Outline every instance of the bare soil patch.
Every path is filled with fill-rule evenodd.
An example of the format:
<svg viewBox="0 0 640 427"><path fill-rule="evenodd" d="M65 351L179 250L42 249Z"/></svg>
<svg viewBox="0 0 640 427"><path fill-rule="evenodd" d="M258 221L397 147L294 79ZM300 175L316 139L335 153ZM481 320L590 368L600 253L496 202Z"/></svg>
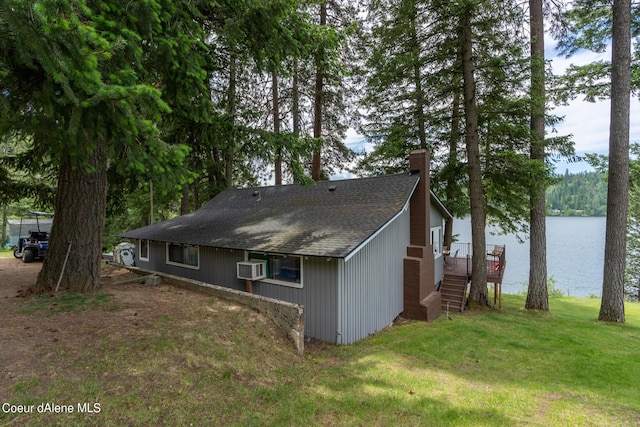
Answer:
<svg viewBox="0 0 640 427"><path fill-rule="evenodd" d="M139 276L114 265L103 265L101 289L90 298L103 301L98 304L89 303L65 311L59 301L64 291L60 291L57 295L31 295L30 289L34 284L43 263L35 262L25 265L21 260L10 258L0 258L0 396L1 402L11 395L11 388L19 382L35 378L44 378L65 369L59 361L77 361L93 349L103 347L105 339L132 342L144 340L156 324L169 320L178 322L188 318L189 326L198 331L198 322L210 323L214 315L222 330L230 330L243 324L225 325L225 319L215 313L234 312L234 319L239 317L251 324L259 323L263 332L292 352L284 337L280 337L271 323L260 314L244 306L222 300L211 301L213 297L167 285L150 286L126 281ZM31 310L35 298L39 306Z"/></svg>

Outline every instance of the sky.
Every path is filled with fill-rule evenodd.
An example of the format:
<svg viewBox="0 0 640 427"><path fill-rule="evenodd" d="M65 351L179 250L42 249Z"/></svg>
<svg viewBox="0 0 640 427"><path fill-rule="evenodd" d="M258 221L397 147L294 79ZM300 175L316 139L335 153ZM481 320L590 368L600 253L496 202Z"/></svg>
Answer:
<svg viewBox="0 0 640 427"><path fill-rule="evenodd" d="M587 153L607 154L609 141L610 102L606 101L593 103L584 101L582 97L578 97L566 106L560 106L553 109L552 113L565 119L555 127L558 135L573 135L576 154L581 156ZM555 48L555 41L548 36L545 40L546 50L545 54L547 59L551 61L551 65L555 74L561 74L570 64L581 65L598 60L610 60L610 50L600 54L586 51L576 54L568 59L557 55ZM632 97L631 102L630 127L630 142L640 142L640 100ZM558 161L556 165L556 172L563 173L568 169L570 173L594 170L585 162L579 162L569 163L565 161ZM346 145L359 152L370 147L366 146L361 135L351 128L347 134Z"/></svg>
<svg viewBox="0 0 640 427"><path fill-rule="evenodd" d="M609 141L610 101L604 101L593 103L584 101L582 97L578 97L567 106L561 106L554 109L553 113L559 116L564 116L564 121L557 126L558 134L563 135L572 134L575 145L576 154L581 155L589 153L607 154ZM602 53L596 53L585 51L568 58L556 55L554 40L549 37L545 40L545 45L550 47L546 49L545 56L550 59L554 74L561 74L570 64L581 65L600 60L610 60L611 56L610 49ZM630 125L630 142L640 142L640 100L632 97L631 102ZM592 169L589 165L583 162L572 164L559 163L555 170L563 173L566 167L571 172Z"/></svg>

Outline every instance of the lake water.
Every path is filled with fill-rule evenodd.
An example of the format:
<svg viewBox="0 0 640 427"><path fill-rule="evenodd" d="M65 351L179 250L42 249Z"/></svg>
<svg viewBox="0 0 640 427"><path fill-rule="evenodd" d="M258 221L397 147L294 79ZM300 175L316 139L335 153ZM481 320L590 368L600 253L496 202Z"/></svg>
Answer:
<svg viewBox="0 0 640 427"><path fill-rule="evenodd" d="M548 276L556 279L555 287L572 296L584 297L594 295L600 296L602 291L606 217L547 217L547 264ZM515 294L525 289L524 283L528 281L529 269L529 244L527 236L519 236L526 239L524 243L519 243L515 234L499 235L491 235L498 230L489 226L486 236L487 245L506 245L506 267L503 280L503 294ZM471 242L471 233L470 218L454 219L454 235L458 233L457 242Z"/></svg>

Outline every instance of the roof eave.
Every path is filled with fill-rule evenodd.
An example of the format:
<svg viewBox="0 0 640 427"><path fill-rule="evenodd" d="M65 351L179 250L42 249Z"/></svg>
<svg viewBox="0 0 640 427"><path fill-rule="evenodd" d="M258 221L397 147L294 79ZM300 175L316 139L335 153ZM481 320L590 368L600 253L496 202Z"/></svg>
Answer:
<svg viewBox="0 0 640 427"><path fill-rule="evenodd" d="M415 184L408 197L403 208L399 211L390 219L379 228L366 239L358 245L345 256L344 255L345 263L354 256L374 238L393 222L401 215L409 209L409 205L412 197L419 183L419 178Z"/></svg>
<svg viewBox="0 0 640 427"><path fill-rule="evenodd" d="M430 198L432 202L435 202L436 207L443 213L446 218L451 219L454 217L452 215L436 195L430 189Z"/></svg>

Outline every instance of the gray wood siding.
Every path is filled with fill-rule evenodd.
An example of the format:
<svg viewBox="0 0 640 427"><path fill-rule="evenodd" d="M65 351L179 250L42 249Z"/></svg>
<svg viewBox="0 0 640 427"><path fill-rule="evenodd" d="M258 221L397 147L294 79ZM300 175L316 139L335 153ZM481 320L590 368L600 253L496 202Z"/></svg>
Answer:
<svg viewBox="0 0 640 427"><path fill-rule="evenodd" d="M302 261L303 277L303 289L262 282L257 282L253 284L254 293L285 301L303 305L305 321L305 335L329 342L336 343L337 319L337 267L338 261L334 259L311 257L304 257ZM136 261L136 265L145 269L176 275L238 290L246 291L245 281L237 279L236 262L245 261L244 251L235 251L205 247L200 247L200 270L195 270L166 264L166 242L150 242L149 251L149 262Z"/></svg>
<svg viewBox="0 0 640 427"><path fill-rule="evenodd" d="M304 257L302 262L303 288L298 288L262 282L254 283L254 292L261 295L302 305L304 306L305 329L304 335L333 343L337 343L337 280L338 260L331 258Z"/></svg>
<svg viewBox="0 0 640 427"><path fill-rule="evenodd" d="M444 218L440 210L436 209L433 204L430 207L430 227L442 227L443 239L444 237ZM445 257L441 256L435 259L434 268L434 285L441 281L443 277L444 273L444 258Z"/></svg>
<svg viewBox="0 0 640 427"><path fill-rule="evenodd" d="M302 257L303 288L297 288L263 282L254 282L253 289L256 294L303 305L305 320L305 336L339 344L351 344L390 325L403 310L403 261L409 241L409 208L396 217L396 218L348 259ZM240 290L246 290L244 281L236 279L236 263L245 260L245 252L205 247L200 247L200 268L197 270L166 264L166 242L149 242L149 262L135 261L139 267L175 275Z"/></svg>
<svg viewBox="0 0 640 427"><path fill-rule="evenodd" d="M348 260L339 260L339 288L338 311L339 326L337 344L351 344L390 325L403 310L403 261L409 241L409 209L407 209Z"/></svg>
<svg viewBox="0 0 640 427"><path fill-rule="evenodd" d="M166 243L162 242L150 242L149 247L149 262L143 262L136 259L136 265L142 268L188 278L212 284L245 291L246 289L244 282L237 279L236 263L240 261L244 261L244 252L225 249L219 249L200 246L199 253L200 268L196 270L179 266L166 264Z"/></svg>
<svg viewBox="0 0 640 427"><path fill-rule="evenodd" d="M148 256L149 261L144 261L140 260L139 256L140 252L140 240L133 240L131 241L135 246L135 266L141 268L149 270L154 270L150 266L154 258L153 259L152 251L151 247L154 242L149 242L149 251Z"/></svg>
<svg viewBox="0 0 640 427"><path fill-rule="evenodd" d="M436 208L433 204L431 204L430 209L430 227L434 227L441 226L444 228L444 217L440 210Z"/></svg>

